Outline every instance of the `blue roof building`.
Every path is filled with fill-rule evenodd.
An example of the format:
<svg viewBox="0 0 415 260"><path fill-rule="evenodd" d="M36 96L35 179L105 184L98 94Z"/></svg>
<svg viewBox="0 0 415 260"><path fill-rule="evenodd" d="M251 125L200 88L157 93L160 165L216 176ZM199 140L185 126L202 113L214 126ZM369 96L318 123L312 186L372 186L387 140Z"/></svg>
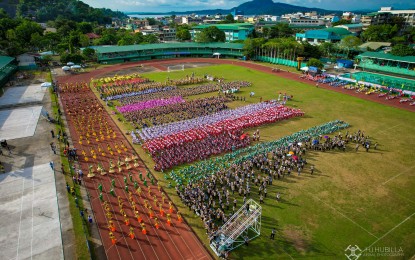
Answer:
<svg viewBox="0 0 415 260"><path fill-rule="evenodd" d="M254 31L254 25L249 23L234 23L232 24L214 24L216 25L209 24L205 24L196 26L190 31L192 38L192 40L195 40L196 35L202 31L204 29L208 27L215 26L220 30L224 32L226 37L226 42L229 42L237 40L244 40L249 37L247 36Z"/></svg>
<svg viewBox="0 0 415 260"><path fill-rule="evenodd" d="M331 27L333 28L328 28L320 30L311 30L304 33L297 33L296 36L296 40L299 41L308 41L310 44L317 45L324 42L329 42L333 43L341 41L341 39L345 37L353 34L347 30L343 28Z"/></svg>

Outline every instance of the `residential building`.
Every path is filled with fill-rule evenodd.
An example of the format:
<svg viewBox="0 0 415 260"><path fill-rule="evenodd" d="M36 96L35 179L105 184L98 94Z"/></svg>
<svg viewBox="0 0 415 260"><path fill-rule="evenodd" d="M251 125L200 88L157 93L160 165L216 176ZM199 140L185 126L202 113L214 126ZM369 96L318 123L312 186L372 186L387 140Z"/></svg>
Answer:
<svg viewBox="0 0 415 260"><path fill-rule="evenodd" d="M196 35L202 31L204 29L212 26L216 26L221 31L225 32L226 40L226 42L229 42L237 40L245 40L248 36L249 34L253 32L254 28L254 25L249 23L235 23L233 24L219 24L215 25L207 24L200 25L193 27L191 31L190 31L192 38L192 40L195 40Z"/></svg>
<svg viewBox="0 0 415 260"><path fill-rule="evenodd" d="M302 17L298 18L289 18L288 21L290 25L295 26L305 26L303 27L310 26L318 26L325 25L325 21L322 19L314 19Z"/></svg>
<svg viewBox="0 0 415 260"><path fill-rule="evenodd" d="M182 19L181 23L184 24L198 23L202 23L202 19L199 17L186 16L182 16Z"/></svg>
<svg viewBox="0 0 415 260"><path fill-rule="evenodd" d="M380 15L380 14L384 14L386 16L385 21L386 23L392 17L402 17L404 20L404 26L403 30L409 27L414 27L415 25L415 9L411 10L395 10L394 11L392 7L382 7L380 11L376 12Z"/></svg>
<svg viewBox="0 0 415 260"><path fill-rule="evenodd" d="M171 28L167 26L164 26L158 33L160 43L161 42L165 42L176 41L176 30L175 28Z"/></svg>

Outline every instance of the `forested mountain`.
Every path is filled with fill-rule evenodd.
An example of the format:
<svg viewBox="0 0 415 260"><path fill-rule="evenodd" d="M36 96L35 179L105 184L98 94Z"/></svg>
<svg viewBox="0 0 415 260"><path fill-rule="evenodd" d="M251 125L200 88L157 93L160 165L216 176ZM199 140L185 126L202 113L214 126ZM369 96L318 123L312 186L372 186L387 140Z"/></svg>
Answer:
<svg viewBox="0 0 415 260"><path fill-rule="evenodd" d="M104 8L100 9L91 7L81 1L73 0L21 0L17 6L17 16L34 18L35 21L40 22L45 22L50 20L54 20L58 17L78 22L84 21L89 22L96 22L100 24L111 23L111 17L116 17L121 18L127 16L121 12L115 12L109 9Z"/></svg>
<svg viewBox="0 0 415 260"><path fill-rule="evenodd" d="M244 12L245 15L260 15L264 14L273 15L281 15L289 13L304 12L316 11L319 13L325 13L340 12L338 11L332 11L316 8L311 8L293 5L277 2L270 0L251 0L253 1L246 2L238 6L228 10L224 9L201 10L195 11L180 12L180 14L193 14L191 13L208 15L221 13L222 14L227 14L236 9L240 11ZM132 14L137 12L127 12L128 14ZM173 14L171 12L166 14ZM137 14L141 14L139 11Z"/></svg>

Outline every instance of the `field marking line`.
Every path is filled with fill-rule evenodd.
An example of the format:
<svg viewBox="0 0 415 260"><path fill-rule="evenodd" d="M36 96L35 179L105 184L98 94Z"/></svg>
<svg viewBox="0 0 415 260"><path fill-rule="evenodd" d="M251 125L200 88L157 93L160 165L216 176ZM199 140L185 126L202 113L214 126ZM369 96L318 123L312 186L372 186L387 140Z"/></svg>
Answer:
<svg viewBox="0 0 415 260"><path fill-rule="evenodd" d="M357 223L353 220L348 217L338 210L329 204L320 199L314 195L311 194L312 198L313 197L324 204L332 209L336 212L340 214L342 216L350 221L365 231L372 236L376 238L378 238L377 236L373 234Z"/></svg>
<svg viewBox="0 0 415 260"><path fill-rule="evenodd" d="M292 259L294 260L294 258L287 252L281 247L281 248L284 252L286 254Z"/></svg>
<svg viewBox="0 0 415 260"><path fill-rule="evenodd" d="M21 210L19 224L18 240L17 247L17 252L16 259L19 259L18 255L19 255L20 236L21 227L21 223L23 211L22 209L23 207L23 202L24 186L25 182L23 178L22 179L22 184L23 182L22 186L21 201Z"/></svg>
<svg viewBox="0 0 415 260"><path fill-rule="evenodd" d="M34 174L32 171L32 207L31 205L32 211L32 228L31 241L30 246L31 244L31 260L33 257L33 242L34 226L34 220L33 216L34 212L33 207L33 202L35 197L34 196Z"/></svg>
<svg viewBox="0 0 415 260"><path fill-rule="evenodd" d="M415 168L415 165L411 167L406 169L406 170L392 177L386 181L382 183L382 185L386 185L385 184L399 176L408 172L414 168Z"/></svg>
<svg viewBox="0 0 415 260"><path fill-rule="evenodd" d="M404 223L408 220L413 216L415 215L415 211L413 214L409 216L405 219L399 223L394 227L390 230L380 237L374 242L363 250L363 252L365 251L372 246L382 239L394 230Z"/></svg>
<svg viewBox="0 0 415 260"><path fill-rule="evenodd" d="M396 125L391 127L381 130L378 131L373 134L372 135L385 132L386 131L388 131L401 125L403 124L398 124Z"/></svg>

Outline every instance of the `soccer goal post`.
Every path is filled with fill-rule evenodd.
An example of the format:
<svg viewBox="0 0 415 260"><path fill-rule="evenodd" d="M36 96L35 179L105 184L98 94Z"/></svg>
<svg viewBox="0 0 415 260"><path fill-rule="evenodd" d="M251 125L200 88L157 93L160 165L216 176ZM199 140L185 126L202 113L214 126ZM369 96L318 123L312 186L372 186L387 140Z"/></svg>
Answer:
<svg viewBox="0 0 415 260"><path fill-rule="evenodd" d="M184 64L180 64L182 65L176 65L168 66L167 69L168 72L177 71L184 71Z"/></svg>

